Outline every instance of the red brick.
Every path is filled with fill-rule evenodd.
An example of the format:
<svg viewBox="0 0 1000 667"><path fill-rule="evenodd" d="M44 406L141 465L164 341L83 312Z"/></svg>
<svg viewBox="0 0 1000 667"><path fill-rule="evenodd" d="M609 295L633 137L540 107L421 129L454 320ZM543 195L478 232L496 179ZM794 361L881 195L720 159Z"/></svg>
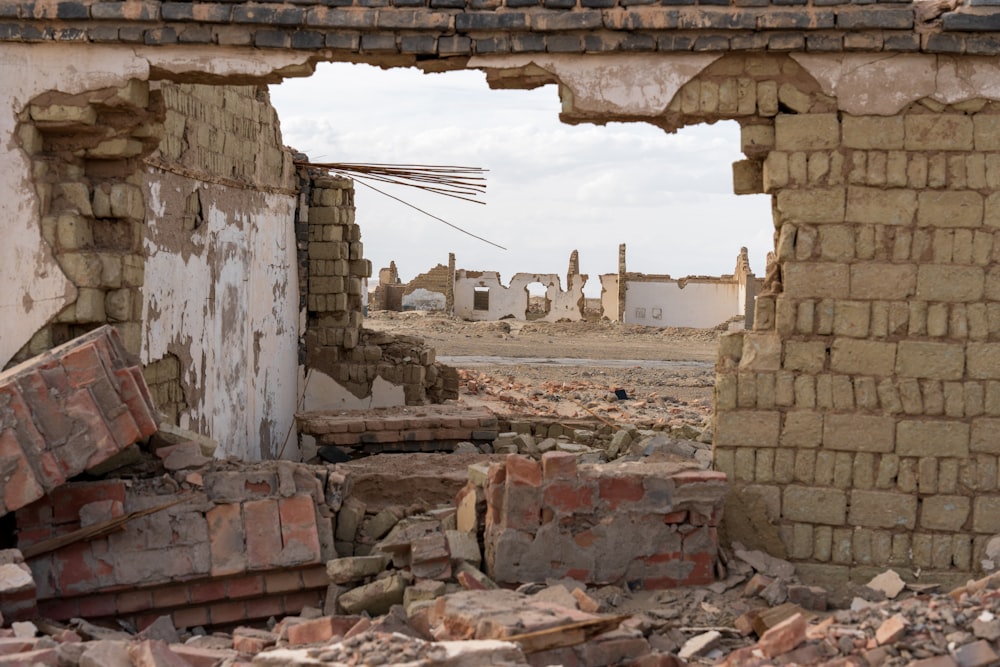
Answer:
<svg viewBox="0 0 1000 667"><path fill-rule="evenodd" d="M211 567L211 576L221 576L246 572L247 567L246 552L246 540L240 504L222 504L214 507L206 513L210 543Z"/></svg>
<svg viewBox="0 0 1000 667"><path fill-rule="evenodd" d="M127 613L145 611L153 608L151 591L135 590L119 593L116 598L116 604L117 608L120 613Z"/></svg>
<svg viewBox="0 0 1000 667"><path fill-rule="evenodd" d="M141 437L147 437L157 431L157 424L144 399L133 371L137 369L120 369L115 372L115 377L118 382L118 388L122 401L127 407Z"/></svg>
<svg viewBox="0 0 1000 667"><path fill-rule="evenodd" d="M38 372L28 372L18 375L16 383L25 403L30 407L33 422L39 430L45 441L51 447L65 443L73 428L73 423L69 416L64 413L58 400L49 394L49 389L45 381ZM83 470L75 470L69 476L77 475Z"/></svg>
<svg viewBox="0 0 1000 667"><path fill-rule="evenodd" d="M614 510L626 503L637 502L643 498L644 492L642 478L637 476L619 476L602 476L599 480L599 494L601 499L607 501L609 509Z"/></svg>
<svg viewBox="0 0 1000 667"><path fill-rule="evenodd" d="M592 574L589 570L581 568L574 568L568 570L566 573L566 577L581 582L590 582L592 579Z"/></svg>
<svg viewBox="0 0 1000 667"><path fill-rule="evenodd" d="M588 511L593 509L595 498L594 487L587 485L581 485L576 482L569 483L565 482L550 482L544 489L542 501L543 505L563 513L574 513L580 511Z"/></svg>
<svg viewBox="0 0 1000 667"><path fill-rule="evenodd" d="M187 661L171 651L167 644L160 640L146 640L141 642L130 645L128 651L134 667L192 667Z"/></svg>
<svg viewBox="0 0 1000 667"><path fill-rule="evenodd" d="M76 599L60 599L40 600L38 603L38 613L43 617L55 620L67 620L84 616ZM96 618L97 615L91 615L90 618ZM114 615L113 611L108 615Z"/></svg>
<svg viewBox="0 0 1000 667"><path fill-rule="evenodd" d="M344 634L344 639L349 638L368 631L371 627L372 623L369 618L362 617L353 624Z"/></svg>
<svg viewBox="0 0 1000 667"><path fill-rule="evenodd" d="M68 546L60 550L55 556L54 564L57 590L63 595L75 593L85 593L112 583L113 569L109 564L94 556L88 543L76 543Z"/></svg>
<svg viewBox="0 0 1000 667"><path fill-rule="evenodd" d="M59 357L59 362L66 375L69 384L74 388L84 387L106 377L107 372L93 343L88 343L66 352Z"/></svg>
<svg viewBox="0 0 1000 667"><path fill-rule="evenodd" d="M519 485L535 487L539 487L542 481L540 465L531 458L517 454L508 454L506 461L506 482L508 485Z"/></svg>
<svg viewBox="0 0 1000 667"><path fill-rule="evenodd" d="M310 562L318 562L321 557L319 540L316 519L316 510L312 497L308 495L300 495L289 498L283 498L278 501L278 509L280 520L281 540L286 554L294 558L296 564Z"/></svg>
<svg viewBox="0 0 1000 667"><path fill-rule="evenodd" d="M30 651L35 645L35 641L12 637L0 637L0 656L4 656Z"/></svg>
<svg viewBox="0 0 1000 667"><path fill-rule="evenodd" d="M44 491L22 450L14 431L8 428L0 434L0 460L4 460L6 469L5 482L2 488L3 495L0 499L3 505L1 514L24 507L44 496Z"/></svg>
<svg viewBox="0 0 1000 667"><path fill-rule="evenodd" d="M76 429L59 452L59 458L68 469L67 476L72 476L104 461L119 452L123 448L118 446L103 416L99 410L93 398L87 390L82 389L69 396L63 401L62 409L76 424ZM81 469L77 470L80 460L84 461ZM79 431L81 426L86 430Z"/></svg>
<svg viewBox="0 0 1000 667"><path fill-rule="evenodd" d="M283 597L279 595L251 599L246 601L246 618L249 620L260 619L264 619L281 616L285 613L285 609Z"/></svg>
<svg viewBox="0 0 1000 667"><path fill-rule="evenodd" d="M77 614L81 617L86 618L96 618L100 617L113 616L117 614L116 598L115 594L94 594L78 598L77 602L78 606Z"/></svg>
<svg viewBox="0 0 1000 667"><path fill-rule="evenodd" d="M760 638L757 646L766 657L772 658L789 652L801 644L805 639L807 624L803 614L794 614L765 632Z"/></svg>
<svg viewBox="0 0 1000 667"><path fill-rule="evenodd" d="M162 609L184 606L189 603L189 588L185 585L180 584L178 585L156 589L151 592L153 608Z"/></svg>
<svg viewBox="0 0 1000 667"><path fill-rule="evenodd" d="M875 636L876 642L880 645L892 644L899 640L905 634L908 623L907 619L901 614L895 614L882 622L876 631Z"/></svg>
<svg viewBox="0 0 1000 667"><path fill-rule="evenodd" d="M508 529L523 530L533 534L538 528L541 521L541 506L540 489L536 487L514 484L508 484L504 487L505 491L502 512L502 526Z"/></svg>
<svg viewBox="0 0 1000 667"><path fill-rule="evenodd" d="M107 411L103 413L112 435L120 450L124 449L136 442L143 437L140 432L136 423L126 406L122 405L119 409L112 411Z"/></svg>
<svg viewBox="0 0 1000 667"><path fill-rule="evenodd" d="M501 463L492 463L488 469L487 476L487 486L503 485L506 481L507 475L506 466Z"/></svg>
<svg viewBox="0 0 1000 667"><path fill-rule="evenodd" d="M233 658L237 655L236 651L229 649L222 649L204 648L180 644L175 644L170 647L173 652L180 657L185 660L193 667L216 667L217 665L224 664L227 659Z"/></svg>
<svg viewBox="0 0 1000 667"><path fill-rule="evenodd" d="M277 501L272 499L262 499L243 503L248 563L250 569L264 569L275 565L282 548L280 521Z"/></svg>
<svg viewBox="0 0 1000 667"><path fill-rule="evenodd" d="M0 667L58 667L59 664L55 648L46 648L5 656L0 656Z"/></svg>
<svg viewBox="0 0 1000 667"><path fill-rule="evenodd" d="M694 564L693 568L684 579L682 583L686 586L701 585L705 585L711 583L715 580L715 559L713 555L706 553L698 554L686 554L683 559Z"/></svg>
<svg viewBox="0 0 1000 667"><path fill-rule="evenodd" d="M125 486L120 479L92 482L78 482L66 485L55 490L50 495L51 503L54 508L54 522L59 523L77 523L79 519L79 508L90 503L106 500L115 500L120 502L124 505L126 499Z"/></svg>
<svg viewBox="0 0 1000 667"><path fill-rule="evenodd" d="M307 607L322 607L323 601L323 592L315 591L303 591L283 596L285 613L290 614L297 614Z"/></svg>
<svg viewBox="0 0 1000 667"><path fill-rule="evenodd" d="M209 614L212 624L220 624L231 623L245 619L247 615L245 602L241 601L230 601L226 602L216 603L209 606Z"/></svg>
<svg viewBox="0 0 1000 667"><path fill-rule="evenodd" d="M17 531L17 544L19 548L24 548L45 540L49 539L55 536L56 532L50 528L44 527L39 527L21 528L19 527Z"/></svg>
<svg viewBox="0 0 1000 667"><path fill-rule="evenodd" d="M664 515L663 520L665 524L682 524L686 522L687 518L687 511L675 511Z"/></svg>
<svg viewBox="0 0 1000 667"><path fill-rule="evenodd" d="M577 475L577 456L568 452L554 451L543 453L541 461L543 472L543 476L545 480L565 479L574 479Z"/></svg>
<svg viewBox="0 0 1000 667"><path fill-rule="evenodd" d="M29 529L33 530L40 529L46 530L50 536L52 532L52 525L54 521L53 514L53 507L49 498L46 498L30 504L17 510L16 517L16 521L18 528L18 535L19 543L22 538L21 536Z"/></svg>
<svg viewBox="0 0 1000 667"><path fill-rule="evenodd" d="M261 575L253 575L229 580L227 583L227 590L228 596L232 599L236 599L248 597L254 597L264 593L264 577Z"/></svg>
<svg viewBox="0 0 1000 667"><path fill-rule="evenodd" d="M242 635L234 631L233 636L233 648L240 653L254 655L275 644L275 639L260 636Z"/></svg>
<svg viewBox="0 0 1000 667"><path fill-rule="evenodd" d="M308 568L301 571L302 584L304 588L326 588L330 582L328 574L325 565L318 567Z"/></svg>
<svg viewBox="0 0 1000 667"><path fill-rule="evenodd" d="M264 574L265 582L265 589L268 594L296 591L302 589L301 575L296 571L275 571Z"/></svg>
<svg viewBox="0 0 1000 667"><path fill-rule="evenodd" d="M683 558L683 554L678 552L663 552L646 557L642 559L645 562L652 565L672 562L681 560Z"/></svg>
<svg viewBox="0 0 1000 667"><path fill-rule="evenodd" d="M327 616L287 626L287 638L290 645L308 644L324 642L337 635L334 617Z"/></svg>
<svg viewBox="0 0 1000 667"><path fill-rule="evenodd" d="M149 418L156 422L156 418L158 413L147 384L140 368L132 366L128 369L131 373L139 392L140 397L146 406L146 411ZM136 423L140 423L139 418Z"/></svg>
<svg viewBox="0 0 1000 667"><path fill-rule="evenodd" d="M210 622L207 606L192 606L172 611L170 615L176 628L191 628L208 625Z"/></svg>
<svg viewBox="0 0 1000 667"><path fill-rule="evenodd" d="M644 590L657 590L670 589L679 587L680 583L676 578L668 577L647 577L642 582Z"/></svg>
<svg viewBox="0 0 1000 667"><path fill-rule="evenodd" d="M188 585L188 595L189 599L192 604L211 602L228 599L225 580L219 579L196 582Z"/></svg>

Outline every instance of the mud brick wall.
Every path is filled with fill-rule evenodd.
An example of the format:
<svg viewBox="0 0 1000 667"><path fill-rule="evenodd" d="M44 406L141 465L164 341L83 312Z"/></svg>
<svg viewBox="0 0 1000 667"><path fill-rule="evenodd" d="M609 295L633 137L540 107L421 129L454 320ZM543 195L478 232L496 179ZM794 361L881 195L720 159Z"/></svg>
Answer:
<svg viewBox="0 0 1000 667"><path fill-rule="evenodd" d="M155 99L151 105L148 82L132 80L123 86L73 95L51 92L36 98L18 117L17 136L24 151L31 156L34 182L41 213L42 237L51 247L62 270L77 288L76 301L65 308L12 359L12 364L36 355L105 323L115 323L130 353L136 354L140 351L143 271L142 234L145 210L141 176L137 171L142 159L155 148L162 130L162 110Z"/></svg>
<svg viewBox="0 0 1000 667"><path fill-rule="evenodd" d="M253 470L203 472L201 487L192 478L189 501L128 521L120 531L26 559L35 577L40 613L56 620L75 617L132 619L140 628L167 613L179 627L228 624L299 611L303 606L319 604L329 583L324 563L335 556L333 541L334 511L339 505L339 495L332 506L326 502L326 469L277 464ZM117 480L65 484L43 499L16 512L18 547L27 553L41 541L117 517L168 503L182 496L151 481L130 484Z"/></svg>
<svg viewBox="0 0 1000 667"><path fill-rule="evenodd" d="M300 175L304 196L300 198L298 220L307 226L307 281L301 285L305 297L307 314L307 331L305 337L305 364L326 374L360 398L371 395L374 381L378 376L393 384L403 386L406 404L418 405L457 397L457 372L436 362L434 351L417 338L370 331L363 328L362 281L371 275L371 262L363 257L360 228L355 222L354 189L352 180L303 170Z"/></svg>
<svg viewBox="0 0 1000 667"><path fill-rule="evenodd" d="M0 374L0 516L21 508L58 489L65 481L106 460L140 439L156 432L156 414L138 366L132 365L116 329L106 326Z"/></svg>
<svg viewBox="0 0 1000 667"><path fill-rule="evenodd" d="M180 413L187 407L184 391L181 381L180 359L174 354L167 354L162 358L146 365L143 369L143 375L149 388L152 399L160 415L171 424L177 424Z"/></svg>
<svg viewBox="0 0 1000 667"><path fill-rule="evenodd" d="M998 460L1000 453L1000 154L1000 104L975 99L950 105L923 98L907 105L895 116L863 116L840 111L812 80L797 75L787 63L767 81L760 76L756 74L746 69L729 84L725 78L691 82L679 95L682 108L705 98L706 92L730 90L731 103L754 113L743 124L743 148L749 160L735 169L737 182L773 195L777 263L757 301L755 330L723 338L717 365L715 463L734 483L732 521L742 508L757 507L764 518L754 540L793 559L801 572L829 581L861 580L890 566L921 581L964 579L979 570L986 540L1000 532Z"/></svg>
<svg viewBox="0 0 1000 667"><path fill-rule="evenodd" d="M647 462L578 466L575 454L548 451L539 462L511 453L504 464L491 465L486 483L485 554L487 572L500 584L515 584L565 576L594 585L612 584L651 589L703 584L714 581L718 545L717 528L728 486L725 475L715 471L687 470L676 464Z"/></svg>

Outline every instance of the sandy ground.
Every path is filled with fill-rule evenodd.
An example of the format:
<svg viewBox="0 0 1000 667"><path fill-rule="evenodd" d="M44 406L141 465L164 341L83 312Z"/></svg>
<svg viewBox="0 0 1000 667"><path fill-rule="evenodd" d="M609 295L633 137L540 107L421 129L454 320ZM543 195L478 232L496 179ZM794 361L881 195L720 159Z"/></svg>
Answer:
<svg viewBox="0 0 1000 667"><path fill-rule="evenodd" d="M711 412L714 381L714 360L721 329L654 328L601 321L547 323L509 320L490 322L467 322L438 313L373 311L365 323L366 328L420 337L436 349L439 360L463 371L460 402L485 405L501 413L552 414L568 418L599 418L618 423L668 421L685 421L703 429ZM623 390L627 400L619 401L613 392Z"/></svg>

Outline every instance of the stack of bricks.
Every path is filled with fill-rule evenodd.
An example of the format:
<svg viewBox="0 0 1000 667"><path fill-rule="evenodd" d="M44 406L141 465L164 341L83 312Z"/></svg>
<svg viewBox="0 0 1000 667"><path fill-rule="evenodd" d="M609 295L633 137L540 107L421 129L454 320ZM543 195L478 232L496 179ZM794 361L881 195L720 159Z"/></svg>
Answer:
<svg viewBox="0 0 1000 667"><path fill-rule="evenodd" d="M22 148L31 156L41 216L42 235L68 279L77 287L77 298L44 327L13 358L20 362L106 322L115 322L129 351L138 355L141 346L142 286L145 277L142 245L145 205L142 174L134 173L136 161L155 149L162 126L149 109L148 83L133 80L119 89L96 91L75 95L49 93L32 103L19 117L18 135ZM95 142L98 131L98 127L103 139Z"/></svg>
<svg viewBox="0 0 1000 667"><path fill-rule="evenodd" d="M297 415L300 433L315 436L318 445L333 445L352 448L371 454L392 451L450 451L459 441L492 442L498 435L496 416L484 408L453 405L443 405L418 408L384 408L369 410L348 410L332 412L304 413Z"/></svg>
<svg viewBox="0 0 1000 667"><path fill-rule="evenodd" d="M491 465L485 487L485 550L487 572L498 583L506 585L564 577L595 585L616 584L633 588L657 589L713 582L718 554L717 528L728 487L724 473L687 469L679 464L642 462L578 466L575 454L548 451L539 463L525 456L510 454L505 463Z"/></svg>
<svg viewBox="0 0 1000 667"><path fill-rule="evenodd" d="M302 282L308 319L305 346L305 364L326 374L359 398L370 396L376 377L403 387L406 405L418 405L457 397L457 373L435 362L434 350L425 346L421 339L363 330L362 282L371 275L371 263L364 258L359 226L355 222L353 181L303 169L299 174L304 196L300 197L298 217L300 227L304 225L307 236L306 280Z"/></svg>
<svg viewBox="0 0 1000 667"><path fill-rule="evenodd" d="M122 480L69 483L16 513L19 548L26 552L36 584L40 613L58 621L75 617L131 619L140 629L166 613L178 627L227 624L298 612L303 606L320 604L328 582L324 563L335 556L333 542L333 510L326 502L324 469L276 464L253 470L203 472L204 492L193 492L189 500L128 521L120 531L33 556L32 551L40 542L138 511L158 507L180 498L173 493L164 495L153 482L126 485Z"/></svg>
<svg viewBox="0 0 1000 667"><path fill-rule="evenodd" d="M132 364L115 329L107 325L0 374L0 460L4 461L2 482L0 486L0 516L23 507L60 487L65 481L106 460L141 439L157 431L156 414L140 370Z"/></svg>
<svg viewBox="0 0 1000 667"><path fill-rule="evenodd" d="M757 117L743 126L743 148L754 165L739 169L747 189L773 194L778 268L757 303L755 331L727 336L721 342L716 390L715 466L729 475L743 500L751 496L766 509L798 571L829 581L860 580L888 567L936 581L961 581L978 571L987 540L1000 531L1000 263L1000 104L974 99L947 105L931 99L919 100L891 117L843 113L811 80L774 86L774 105L761 106L762 83L757 81Z"/></svg>

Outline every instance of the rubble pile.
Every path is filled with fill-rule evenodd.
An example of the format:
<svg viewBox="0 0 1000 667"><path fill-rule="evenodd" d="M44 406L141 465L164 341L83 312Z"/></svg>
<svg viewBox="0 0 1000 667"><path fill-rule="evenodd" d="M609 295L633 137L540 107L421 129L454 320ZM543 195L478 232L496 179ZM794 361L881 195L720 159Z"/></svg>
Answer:
<svg viewBox="0 0 1000 667"><path fill-rule="evenodd" d="M987 577L943 595L929 586L905 585L891 571L859 588L850 609L828 611L825 590L799 584L789 563L736 545L724 579L700 588L646 591L608 585L587 587L570 579L526 584L515 590L495 588L481 572L474 581L438 570L438 580L415 576L428 561L412 560L420 542L429 536L426 517L403 522L373 550L374 556L338 558L326 563L332 590L359 591L349 611L341 607L345 592L327 599L325 609L305 607L300 613L210 634L204 627L178 628L165 616L143 628L99 626L79 618L62 624L42 619L14 622L0 630L0 666L123 667L335 667L366 664L467 667L483 665L573 665L581 667L718 665L722 667L758 667L795 664L829 667L986 667L1000 663L1000 576ZM469 572L472 564L457 558L449 560L453 572ZM775 596L776 581L783 594Z"/></svg>
<svg viewBox="0 0 1000 667"><path fill-rule="evenodd" d="M529 383L517 380L512 376L459 369L459 392L464 401L487 405L499 414L529 415L535 417L549 416L555 421L562 419L586 419L615 428L618 424L630 424L643 429L661 431L680 437L711 442L711 402L701 399L686 401L651 390L635 396L628 388L589 379L600 373L582 370L583 378L570 381ZM705 377L709 387L712 379Z"/></svg>

